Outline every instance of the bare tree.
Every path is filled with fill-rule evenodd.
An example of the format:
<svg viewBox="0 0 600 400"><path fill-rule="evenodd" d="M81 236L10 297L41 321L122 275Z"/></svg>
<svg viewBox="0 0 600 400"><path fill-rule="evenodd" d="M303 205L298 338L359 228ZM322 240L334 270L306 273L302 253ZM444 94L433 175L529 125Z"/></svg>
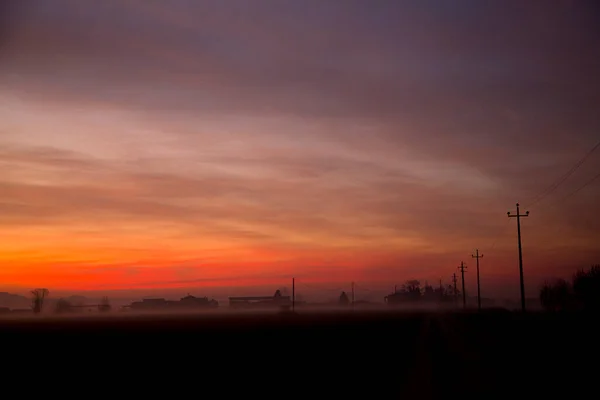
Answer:
<svg viewBox="0 0 600 400"><path fill-rule="evenodd" d="M576 302L579 307L585 310L600 310L600 265L594 265L588 270L580 270L573 276L572 285L574 301Z"/></svg>
<svg viewBox="0 0 600 400"><path fill-rule="evenodd" d="M554 282L544 284L540 290L540 298L541 304L546 310L551 311L580 310L595 311L600 310L600 265L594 265L588 270L580 270L574 274L571 282L568 282L563 279L559 279Z"/></svg>
<svg viewBox="0 0 600 400"><path fill-rule="evenodd" d="M559 279L554 282L548 282L544 284L540 290L540 294L539 295L541 304L543 308L549 311L555 311L566 310L570 308L572 302L571 287L569 283L563 279Z"/></svg>
<svg viewBox="0 0 600 400"><path fill-rule="evenodd" d="M37 314L41 313L43 306L45 298L49 295L49 290L45 288L38 288L31 291L32 297L32 303L33 312Z"/></svg>
<svg viewBox="0 0 600 400"><path fill-rule="evenodd" d="M407 296L411 301L419 300L421 297L421 289L420 282L421 281L417 280L412 279L414 280L409 280L405 282L406 283L402 286L402 290Z"/></svg>

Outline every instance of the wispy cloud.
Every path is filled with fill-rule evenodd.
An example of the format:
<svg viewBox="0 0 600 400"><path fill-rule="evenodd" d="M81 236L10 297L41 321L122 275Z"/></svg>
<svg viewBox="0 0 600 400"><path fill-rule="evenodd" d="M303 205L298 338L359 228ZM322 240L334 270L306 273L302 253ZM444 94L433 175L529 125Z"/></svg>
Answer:
<svg viewBox="0 0 600 400"><path fill-rule="evenodd" d="M28 263L51 275L70 277L56 262L90 265L146 262L157 267L210 254L215 280L240 275L242 266L265 276L319 265L352 266L373 277L388 273L395 263L408 273L410 263L444 264L461 249L492 244L503 231L505 210L544 189L594 144L600 127L595 111L599 102L597 8L591 4L506 2L502 7L475 1L378 2L376 6L353 0L338 4L327 2L173 2L59 0L50 4L36 0L10 10L11 20L0 33L0 248L13 273ZM598 188L591 187L577 198L579 209L563 211L560 218L547 212L529 221L529 246L542 249L568 235L577 249L591 249L598 220L594 199ZM593 159L580 172L584 176L599 165ZM165 271L157 281L170 279Z"/></svg>

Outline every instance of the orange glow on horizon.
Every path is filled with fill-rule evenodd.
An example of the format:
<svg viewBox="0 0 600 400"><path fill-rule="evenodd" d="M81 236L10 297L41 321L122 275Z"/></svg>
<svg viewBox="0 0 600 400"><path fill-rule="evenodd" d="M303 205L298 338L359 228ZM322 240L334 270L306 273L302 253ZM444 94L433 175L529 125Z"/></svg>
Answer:
<svg viewBox="0 0 600 400"><path fill-rule="evenodd" d="M547 193L547 188L595 145L600 124L588 94L598 92L593 49L597 48L592 14L558 5L543 7L546 24L564 29L540 29L534 8L483 7L475 13L459 7L452 13L392 2L373 8L362 2L311 8L304 23L298 24L299 4L233 6L220 1L207 7L199 2L105 2L77 0L84 13L65 6L30 5L14 13L2 33L0 79L0 287L27 289L37 286L75 291L198 286L239 286L278 282L293 277L319 282L382 282L391 287L408 279L449 281L462 260L467 261L469 291L474 283L471 254L477 247L483 252L482 275L486 291L496 287L518 288L516 221L505 214L515 212L516 199L531 213L522 225L526 286L535 291L540 279L567 275L575 268L600 262L600 184L590 180L599 171L600 150L591 155L563 182ZM485 17L498 23L480 30Z"/></svg>

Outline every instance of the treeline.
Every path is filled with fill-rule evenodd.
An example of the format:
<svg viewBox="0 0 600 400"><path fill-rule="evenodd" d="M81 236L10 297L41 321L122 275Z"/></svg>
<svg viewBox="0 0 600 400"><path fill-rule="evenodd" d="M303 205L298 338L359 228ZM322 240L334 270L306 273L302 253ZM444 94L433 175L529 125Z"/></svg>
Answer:
<svg viewBox="0 0 600 400"><path fill-rule="evenodd" d="M600 311L600 264L592 266L589 270L580 270L574 274L570 281L559 279L555 281L544 284L540 290L540 301L543 308L548 311Z"/></svg>
<svg viewBox="0 0 600 400"><path fill-rule="evenodd" d="M452 285L434 287L426 283L423 287L419 280L410 280L401 285L399 290L397 289L392 293L385 297L386 302L390 304L424 302L450 303L454 301L459 294L458 288L456 291Z"/></svg>

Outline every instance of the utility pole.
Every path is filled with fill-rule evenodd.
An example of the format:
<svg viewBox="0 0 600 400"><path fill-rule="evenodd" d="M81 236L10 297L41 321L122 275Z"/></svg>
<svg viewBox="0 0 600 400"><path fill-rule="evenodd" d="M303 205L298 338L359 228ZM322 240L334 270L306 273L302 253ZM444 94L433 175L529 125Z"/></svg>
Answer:
<svg viewBox="0 0 600 400"><path fill-rule="evenodd" d="M483 257L483 254L480 255L478 249L476 249L476 255L472 255L472 258L476 258L477 266L477 292L478 306L478 310L481 310L481 303L480 282L479 261L479 259Z"/></svg>
<svg viewBox="0 0 600 400"><path fill-rule="evenodd" d="M519 207L519 203L516 203L516 207L517 213L511 215L510 210L507 214L509 218L516 217L517 219L518 246L519 252L519 262L520 284L521 302L521 306L523 313L525 310L525 295L524 278L522 258L522 254L521 233L520 221L521 217L525 217L529 216L529 211L526 211L525 214L520 214Z"/></svg>
<svg viewBox="0 0 600 400"><path fill-rule="evenodd" d="M292 311L295 311L295 278L292 278Z"/></svg>
<svg viewBox="0 0 600 400"><path fill-rule="evenodd" d="M457 297L457 278L456 273L453 273L453 278L452 276L453 281L454 293L454 301L456 307Z"/></svg>
<svg viewBox="0 0 600 400"><path fill-rule="evenodd" d="M461 272L462 289L463 307L464 308L466 308L466 298L465 283L464 274L466 266L463 261L461 264L458 268Z"/></svg>
<svg viewBox="0 0 600 400"><path fill-rule="evenodd" d="M354 294L355 290L355 285L353 281L351 287L352 287L351 292L351 298L352 308L354 308L354 304L355 298Z"/></svg>

